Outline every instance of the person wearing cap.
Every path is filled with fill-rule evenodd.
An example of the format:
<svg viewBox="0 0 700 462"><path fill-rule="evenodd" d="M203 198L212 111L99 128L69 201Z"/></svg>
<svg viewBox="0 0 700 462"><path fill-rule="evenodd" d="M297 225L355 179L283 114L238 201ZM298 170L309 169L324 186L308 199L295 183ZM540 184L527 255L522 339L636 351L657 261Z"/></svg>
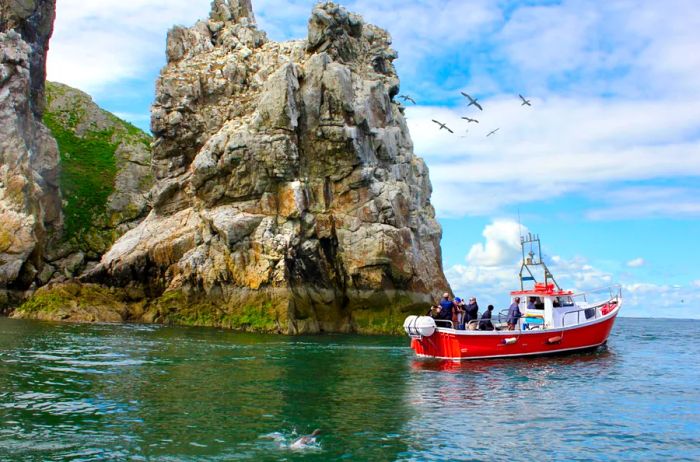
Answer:
<svg viewBox="0 0 700 462"><path fill-rule="evenodd" d="M495 330L491 320L492 318L492 313L494 309L494 305L488 305L487 310L482 314L481 319L479 323L479 330Z"/></svg>
<svg viewBox="0 0 700 462"><path fill-rule="evenodd" d="M465 308L466 312L466 318L465 322L467 325L470 321L474 321L478 320L478 305L475 297L471 297L468 303Z"/></svg>
<svg viewBox="0 0 700 462"><path fill-rule="evenodd" d="M509 308L507 322L508 330L514 330L515 326L522 315L519 309L520 297L515 297L512 303Z"/></svg>

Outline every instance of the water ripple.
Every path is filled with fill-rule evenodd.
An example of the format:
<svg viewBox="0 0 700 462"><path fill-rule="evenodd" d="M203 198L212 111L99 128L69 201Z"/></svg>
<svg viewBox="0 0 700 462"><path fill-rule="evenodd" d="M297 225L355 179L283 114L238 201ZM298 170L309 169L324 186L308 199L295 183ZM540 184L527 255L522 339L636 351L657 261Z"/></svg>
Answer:
<svg viewBox="0 0 700 462"><path fill-rule="evenodd" d="M335 336L293 338L232 333L224 330L130 325L59 325L0 319L0 460L147 460L170 461L286 460L553 460L700 460L700 368L694 367L700 349L694 340L700 333L700 322L683 323L620 319L606 350L556 358L455 363L417 360L403 338ZM297 452L288 448L297 436L316 429L323 429L316 445ZM677 335L665 335L672 326Z"/></svg>

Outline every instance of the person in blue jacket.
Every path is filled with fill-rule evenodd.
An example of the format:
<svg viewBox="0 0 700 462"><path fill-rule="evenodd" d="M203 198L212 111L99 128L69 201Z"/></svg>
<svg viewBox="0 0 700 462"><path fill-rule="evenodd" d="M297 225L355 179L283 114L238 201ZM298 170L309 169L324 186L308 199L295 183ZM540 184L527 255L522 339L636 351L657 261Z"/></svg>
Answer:
<svg viewBox="0 0 700 462"><path fill-rule="evenodd" d="M452 321L454 302L449 299L449 293L444 293L442 298L439 304L440 306L439 319L444 320Z"/></svg>
<svg viewBox="0 0 700 462"><path fill-rule="evenodd" d="M507 322L508 330L514 330L517 323L522 314L519 309L520 297L515 297L512 303L509 308Z"/></svg>

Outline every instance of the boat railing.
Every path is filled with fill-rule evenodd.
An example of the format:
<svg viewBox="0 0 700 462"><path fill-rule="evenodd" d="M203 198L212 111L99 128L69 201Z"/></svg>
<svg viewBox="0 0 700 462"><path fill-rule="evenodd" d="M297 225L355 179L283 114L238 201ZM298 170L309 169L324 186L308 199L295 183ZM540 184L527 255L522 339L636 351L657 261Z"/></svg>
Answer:
<svg viewBox="0 0 700 462"><path fill-rule="evenodd" d="M567 312L562 315L562 327L573 326L578 325L582 323L581 316L583 312L584 318L583 322L586 322L600 318L605 316L616 307L620 300L619 296L612 297L608 301L602 302L594 306L591 306L577 310ZM576 323L571 323L567 324L567 317L572 319L575 315L576 319Z"/></svg>
<svg viewBox="0 0 700 462"><path fill-rule="evenodd" d="M454 325L452 321L451 320L439 319L434 319L435 323L437 327L442 327L447 328L454 329Z"/></svg>
<svg viewBox="0 0 700 462"><path fill-rule="evenodd" d="M615 300L619 301L622 295L620 290L622 290L621 285L612 285L614 286L603 287L576 294L571 297L574 300L578 299L584 302L588 303L588 299L593 296L600 297L601 294L606 294L610 298L607 300ZM596 300L600 300L597 297Z"/></svg>
<svg viewBox="0 0 700 462"><path fill-rule="evenodd" d="M562 327L565 327L579 325L581 324L581 314L584 313L584 322L588 321L592 319L596 319L601 316L599 316L599 307L593 307L581 309L574 311L567 312L562 315ZM567 325L567 318L573 318L575 315L576 323L569 322Z"/></svg>

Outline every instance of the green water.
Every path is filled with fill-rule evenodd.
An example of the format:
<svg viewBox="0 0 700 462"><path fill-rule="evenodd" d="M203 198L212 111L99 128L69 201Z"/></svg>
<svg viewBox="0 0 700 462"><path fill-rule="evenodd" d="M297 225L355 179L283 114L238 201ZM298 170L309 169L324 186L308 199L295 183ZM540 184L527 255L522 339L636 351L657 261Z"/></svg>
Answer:
<svg viewBox="0 0 700 462"><path fill-rule="evenodd" d="M345 336L291 337L240 334L224 330L127 325L68 325L0 319L0 460L42 461L135 460L179 461L270 460L615 460L700 459L700 372L690 365L700 351L693 340L700 331L700 321L675 327L675 341L662 334L672 326L669 321L619 319L607 350L558 358L472 362L460 365L414 359L406 338ZM323 430L316 443L295 451L288 446L296 436L316 428Z"/></svg>

